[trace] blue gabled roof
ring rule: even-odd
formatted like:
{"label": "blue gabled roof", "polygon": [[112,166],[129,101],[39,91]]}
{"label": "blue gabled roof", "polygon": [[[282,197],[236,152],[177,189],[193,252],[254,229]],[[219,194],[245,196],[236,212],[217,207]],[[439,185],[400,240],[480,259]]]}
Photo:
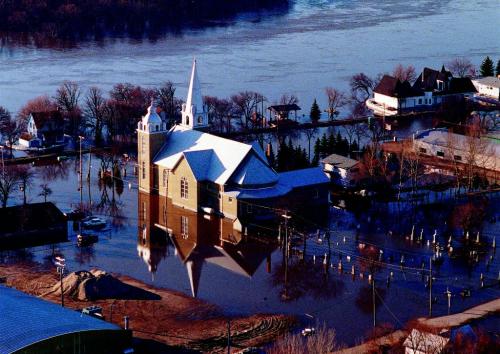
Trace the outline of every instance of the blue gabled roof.
{"label": "blue gabled roof", "polygon": [[293,188],[303,187],[329,183],[330,181],[325,173],[322,168],[318,167],[312,167],[314,168],[309,168],[279,173],[279,184],[281,184]]}
{"label": "blue gabled roof", "polygon": [[64,308],[59,305],[31,296],[14,289],[0,285],[0,354],[11,353],[41,341],[51,338],[71,333],[85,331],[108,330],[121,330],[121,328],[110,323],[82,314],[70,309]]}

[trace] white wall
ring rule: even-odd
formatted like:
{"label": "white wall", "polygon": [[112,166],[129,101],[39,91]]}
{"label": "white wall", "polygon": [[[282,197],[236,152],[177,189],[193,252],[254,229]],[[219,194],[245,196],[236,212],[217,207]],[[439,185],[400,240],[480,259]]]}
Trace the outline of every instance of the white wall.
{"label": "white wall", "polygon": [[500,100],[500,88],[487,85],[476,82],[473,82],[480,95],[482,95],[493,98],[493,99]]}
{"label": "white wall", "polygon": [[374,93],[374,100],[378,103],[386,106],[387,107],[391,107],[397,109],[398,109],[398,100],[397,98],[384,95],[378,93]]}

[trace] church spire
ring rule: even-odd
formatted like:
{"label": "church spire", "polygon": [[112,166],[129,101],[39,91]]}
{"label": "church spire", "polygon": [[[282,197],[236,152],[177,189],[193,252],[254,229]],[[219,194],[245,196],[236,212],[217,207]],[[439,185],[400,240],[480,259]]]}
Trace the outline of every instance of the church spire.
{"label": "church spire", "polygon": [[194,58],[186,101],[182,108],[182,125],[183,125],[189,128],[204,128],[208,126],[208,117],[203,104],[203,98],[197,72],[197,63]]}

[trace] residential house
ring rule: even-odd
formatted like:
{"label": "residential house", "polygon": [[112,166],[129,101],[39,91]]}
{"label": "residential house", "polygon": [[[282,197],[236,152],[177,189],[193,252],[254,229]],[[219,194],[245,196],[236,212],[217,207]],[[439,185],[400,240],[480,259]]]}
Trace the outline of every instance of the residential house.
{"label": "residential house", "polygon": [[174,205],[197,212],[216,213],[235,220],[246,221],[274,217],[274,208],[289,205],[292,199],[309,200],[316,205],[326,206],[328,202],[328,179],[320,168],[316,168],[279,174],[271,168],[264,153],[258,144],[247,144],[223,138],[204,132],[208,127],[208,115],[203,102],[195,61],[193,65],[186,103],[182,106],[182,121],[167,131],[165,123],[156,112],[153,102],[149,108],[147,113],[137,125],[138,140],[139,190],[146,193],[157,194],[161,197],[171,199]]}
{"label": "residential house", "polygon": [[414,141],[415,147],[420,154],[465,164],[471,163],[480,168],[493,171],[500,171],[500,144],[495,140],[489,139],[485,137],[480,138],[452,133],[447,130],[448,129],[433,129],[427,130],[417,133],[414,137]]}
{"label": "residential house", "polygon": [[27,127],[27,131],[21,134],[19,141],[19,145],[29,148],[45,148],[54,146],[64,144],[64,120],[60,111],[54,110],[56,111],[42,112],[32,112],[28,118]]}
{"label": "residential house", "polygon": [[344,187],[348,187],[354,185],[355,181],[359,171],[359,161],[340,155],[335,154],[331,154],[320,161],[322,167],[325,173],[326,173],[330,176],[330,180],[335,184]]}
{"label": "residential house", "polygon": [[473,83],[477,91],[477,96],[482,97],[489,98],[497,101],[497,103],[500,103],[500,76],[496,77],[490,76],[492,77],[487,77],[479,78],[472,80]]}
{"label": "residential house", "polygon": [[385,74],[374,90],[373,98],[368,99],[366,102],[367,107],[372,110],[378,115],[392,116],[407,112],[416,111],[434,111],[442,104],[448,100],[460,100],[467,96],[471,96],[477,91],[469,78],[454,78],[450,72],[443,68],[439,71],[428,68],[424,68],[422,72],[412,86],[408,81],[403,81]]}

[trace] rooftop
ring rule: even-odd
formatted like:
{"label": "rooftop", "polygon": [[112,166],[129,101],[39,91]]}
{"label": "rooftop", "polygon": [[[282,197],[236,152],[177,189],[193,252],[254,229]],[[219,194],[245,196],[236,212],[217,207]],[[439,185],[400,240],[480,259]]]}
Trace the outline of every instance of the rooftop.
{"label": "rooftop", "polygon": [[94,331],[98,330],[105,331],[116,331],[122,329],[117,326],[109,323],[77,312],[26,294],[14,289],[0,285],[0,334],[0,353],[11,353],[41,341],[54,337],[71,333],[86,331]]}
{"label": "rooftop", "polygon": [[490,77],[485,77],[472,80],[473,83],[476,83],[484,85],[491,86],[496,88],[500,88],[500,79],[499,77],[489,76]]}
{"label": "rooftop", "polygon": [[348,170],[358,164],[359,161],[340,155],[336,154],[331,154],[320,161],[324,164],[328,164],[336,166],[336,167]]}
{"label": "rooftop", "polygon": [[239,184],[264,184],[276,182],[277,175],[268,164],[267,160],[263,158],[263,153],[254,146],[227,139],[177,125],[169,131],[166,143],[155,158],[155,164],[173,170],[182,158],[186,159],[197,180],[201,181],[208,180],[220,184],[226,184],[234,174],[233,182]]}

